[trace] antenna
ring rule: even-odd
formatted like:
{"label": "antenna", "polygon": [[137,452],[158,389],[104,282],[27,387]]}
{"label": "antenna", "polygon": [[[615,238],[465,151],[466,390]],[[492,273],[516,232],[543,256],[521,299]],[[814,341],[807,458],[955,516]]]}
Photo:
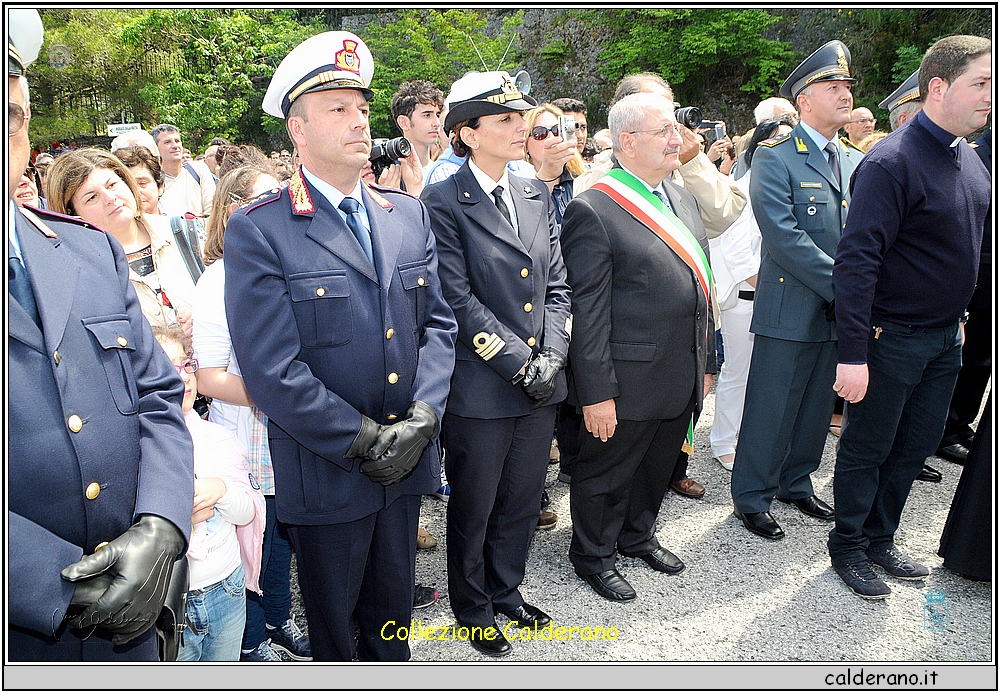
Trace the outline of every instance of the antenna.
{"label": "antenna", "polygon": [[480,53],[473,40],[466,32],[462,32],[468,39],[472,45],[477,55],[480,59],[484,67],[484,71],[489,72],[488,66],[486,65],[485,61]]}
{"label": "antenna", "polygon": [[504,59],[506,56],[513,42],[518,34],[514,33],[505,51],[498,64],[497,71],[499,71]]}

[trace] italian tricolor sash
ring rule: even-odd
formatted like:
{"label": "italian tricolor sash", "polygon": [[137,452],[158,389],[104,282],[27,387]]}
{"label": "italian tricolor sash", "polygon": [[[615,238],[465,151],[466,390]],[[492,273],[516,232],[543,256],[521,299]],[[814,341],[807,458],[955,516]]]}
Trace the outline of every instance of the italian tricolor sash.
{"label": "italian tricolor sash", "polygon": [[622,168],[615,168],[597,182],[592,187],[603,192],[641,223],[656,233],[694,273],[705,294],[706,301],[710,301],[710,290],[712,275],[709,263],[699,243],[672,210],[648,190],[646,185],[632,174]]}

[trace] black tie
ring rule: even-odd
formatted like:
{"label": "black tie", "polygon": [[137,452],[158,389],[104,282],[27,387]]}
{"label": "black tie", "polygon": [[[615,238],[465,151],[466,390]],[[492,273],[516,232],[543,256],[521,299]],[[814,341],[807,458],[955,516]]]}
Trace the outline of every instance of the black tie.
{"label": "black tie", "polygon": [[12,243],[8,240],[9,291],[9,292],[24,309],[37,325],[41,327],[35,299],[26,268],[17,257]]}
{"label": "black tie", "polygon": [[503,186],[499,185],[492,192],[496,205],[501,214],[513,228],[513,225],[508,207],[502,198]]}
{"label": "black tie", "polygon": [[838,147],[832,140],[825,148],[825,150],[828,154],[828,159],[830,167],[833,173],[834,178],[837,182],[839,187],[841,180],[841,172]]}
{"label": "black tie", "polygon": [[346,214],[348,226],[357,239],[370,262],[374,265],[373,256],[372,242],[370,233],[361,222],[359,218],[361,205],[358,201],[350,197],[345,197],[339,205],[339,209]]}

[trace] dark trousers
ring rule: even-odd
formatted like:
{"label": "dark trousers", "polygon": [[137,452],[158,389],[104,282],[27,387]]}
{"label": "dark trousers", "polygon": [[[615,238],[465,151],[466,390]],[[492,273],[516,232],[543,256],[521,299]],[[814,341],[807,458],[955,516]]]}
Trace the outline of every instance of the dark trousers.
{"label": "dark trousers", "polygon": [[594,574],[615,568],[616,550],[624,555],[644,555],[660,547],[655,535],[655,522],[695,406],[693,400],[679,418],[668,420],[638,421],[619,420],[614,435],[604,443],[582,428],[580,436],[580,456],[574,470],[570,486],[570,504],[573,527],[569,556],[578,573]]}
{"label": "dark trousers", "polygon": [[153,627],[135,639],[122,645],[114,645],[111,641],[111,634],[99,629],[84,640],[80,636],[85,632],[71,629],[64,623],[57,633],[58,640],[48,638],[32,631],[14,626],[7,626],[8,657],[11,662],[33,662],[54,661],[77,662],[107,662],[158,661],[157,641]]}
{"label": "dark trousers", "polygon": [[469,626],[493,626],[496,611],[513,609],[525,602],[518,589],[524,577],[526,560],[538,517],[556,412],[555,404],[539,408],[524,416],[498,419],[472,419],[445,413],[443,427],[448,453],[448,476],[451,492],[447,513],[447,555],[449,595],[453,613],[461,624]]}
{"label": "dark trousers", "polygon": [[579,433],[583,425],[583,418],[574,405],[563,402],[557,405],[557,413],[556,436],[560,454],[560,471],[572,477],[572,471],[579,454]]}
{"label": "dark trousers", "polygon": [[744,513],[768,511],[775,495],[789,499],[806,498],[814,494],[810,476],[820,464],[834,406],[835,394],[832,388],[836,378],[837,342],[797,342],[755,335],[742,419],[731,483],[733,501],[736,509]]}
{"label": "dark trousers", "polygon": [[965,327],[965,342],[962,348],[962,365],[951,401],[943,437],[940,443],[941,447],[959,443],[970,446],[974,433],[971,425],[979,413],[986,387],[991,377],[992,355],[992,337],[995,321],[993,316],[991,302],[993,285],[990,268],[981,266],[976,288],[968,307],[969,317]]}
{"label": "dark trousers", "polygon": [[360,631],[356,653],[360,661],[406,661],[410,655],[408,641],[395,638],[384,639],[381,634],[386,624],[395,621],[386,632],[395,632],[398,626],[409,626],[415,580],[415,544],[421,496],[404,494],[383,510],[352,522],[328,525],[288,525],[288,531],[295,549],[302,593],[314,661],[351,661],[355,653],[354,614]]}
{"label": "dark trousers", "polygon": [[263,540],[259,585],[263,591],[262,595],[246,589],[246,623],[242,643],[242,650],[254,649],[267,638],[266,625],[279,627],[289,619],[291,605],[290,572],[292,549],[286,525],[277,521],[274,495],[265,496],[266,510],[266,522]]}
{"label": "dark trousers", "polygon": [[836,519],[828,544],[832,561],[841,562],[862,558],[867,548],[880,549],[892,543],[910,489],[926,458],[934,452],[941,438],[948,406],[961,364],[960,337],[957,324],[946,328],[913,328],[877,321],[873,325],[883,327],[879,338],[870,335],[868,355],[869,383],[866,395],[859,403],[846,405],[846,424],[842,431],[833,482]]}

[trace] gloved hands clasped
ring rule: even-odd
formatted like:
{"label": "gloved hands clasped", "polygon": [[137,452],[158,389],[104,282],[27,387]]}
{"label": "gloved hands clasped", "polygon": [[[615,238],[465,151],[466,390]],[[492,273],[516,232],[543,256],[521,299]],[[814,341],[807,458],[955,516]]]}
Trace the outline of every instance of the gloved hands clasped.
{"label": "gloved hands clasped", "polygon": [[[369,419],[365,420],[378,428],[366,453],[353,456],[366,458],[361,462],[360,470],[374,481],[386,486],[400,481],[409,474],[418,463],[426,446],[439,433],[440,427],[437,415],[430,406],[420,401],[415,401],[410,404],[405,419],[390,426],[382,426]],[[365,442],[370,438],[372,429],[369,427]],[[364,422],[359,436],[366,430]]]}
{"label": "gloved hands clasped", "polygon": [[112,643],[123,644],[140,635],[155,623],[165,600],[170,575],[174,562],[184,549],[184,536],[169,520],[152,515],[142,515],[132,527],[101,549],[62,570],[63,579],[78,583],[70,607],[82,607],[82,612],[68,619],[75,628],[100,627],[113,633]]}
{"label": "gloved hands clasped", "polygon": [[537,408],[545,404],[555,391],[557,374],[566,366],[566,356],[551,347],[545,347],[526,367],[525,375],[520,384],[524,391],[532,401],[532,409]]}

